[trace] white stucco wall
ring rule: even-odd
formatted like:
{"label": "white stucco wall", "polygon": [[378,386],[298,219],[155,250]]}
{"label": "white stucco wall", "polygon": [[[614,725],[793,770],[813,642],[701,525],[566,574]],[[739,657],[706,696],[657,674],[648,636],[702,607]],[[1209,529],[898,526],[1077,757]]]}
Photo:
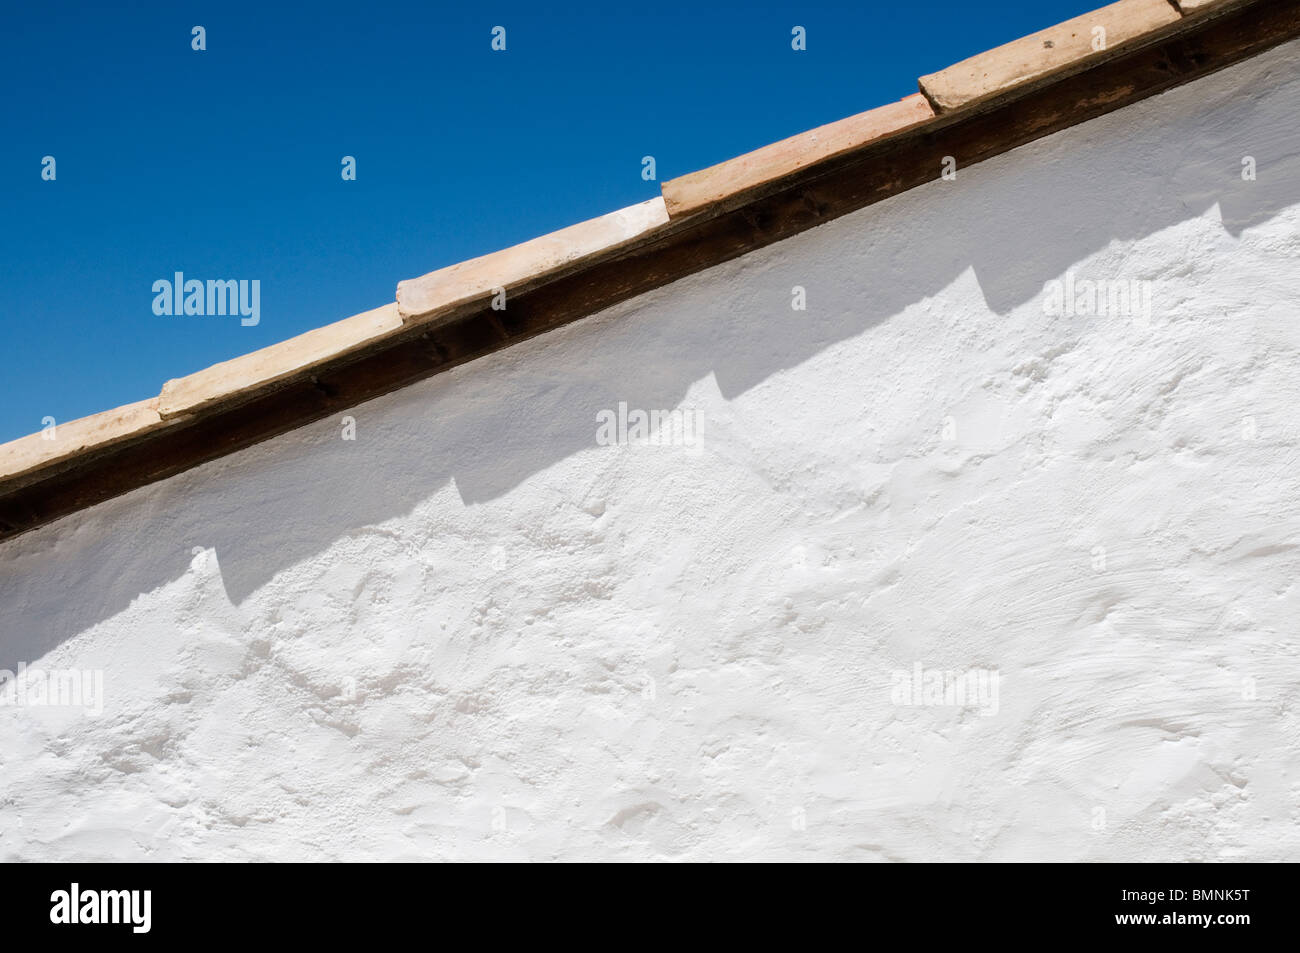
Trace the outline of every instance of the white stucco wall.
{"label": "white stucco wall", "polygon": [[[1300,547],[1300,132],[1300,45],[1295,45],[931,184],[547,336],[355,409],[356,441],[343,441],[338,419],[317,424],[0,545],[0,665],[103,671],[105,711],[0,706],[0,859],[369,859],[1300,860]],[[596,414],[619,404],[697,413],[702,446],[597,447]],[[1071,272],[1077,280],[1151,281],[1151,317],[1045,315],[1044,287]],[[896,704],[894,671],[996,671],[998,709]],[[807,311],[791,310],[794,285],[807,288]],[[1241,180],[1245,155],[1257,159],[1258,181]]]}

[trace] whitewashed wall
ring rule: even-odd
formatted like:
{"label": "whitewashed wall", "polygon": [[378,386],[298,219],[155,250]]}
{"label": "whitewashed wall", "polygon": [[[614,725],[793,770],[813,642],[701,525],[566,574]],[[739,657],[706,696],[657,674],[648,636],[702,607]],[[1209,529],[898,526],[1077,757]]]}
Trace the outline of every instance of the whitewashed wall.
{"label": "whitewashed wall", "polygon": [[[0,708],[0,859],[520,859],[1141,860],[1300,859],[1300,480],[1300,46],[1294,45],[924,187],[514,349],[355,409],[356,441],[343,441],[339,419],[320,423],[0,545],[0,665],[103,671],[104,713],[34,706]],[[696,447],[598,447],[596,414],[619,404],[697,413],[703,441]],[[1043,289],[1071,272],[1077,280],[1151,281],[1151,316],[1048,316]],[[998,709],[896,704],[893,672],[995,670]],[[1242,156],[1256,158],[1258,180],[1242,181]],[[791,310],[793,286],[806,288],[807,311]]]}

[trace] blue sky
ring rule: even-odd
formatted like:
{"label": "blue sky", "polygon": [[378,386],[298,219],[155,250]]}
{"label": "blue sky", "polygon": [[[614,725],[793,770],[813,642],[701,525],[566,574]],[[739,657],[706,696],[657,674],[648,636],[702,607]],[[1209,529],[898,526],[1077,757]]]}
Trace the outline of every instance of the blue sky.
{"label": "blue sky", "polygon": [[[459,4],[384,2],[58,3],[8,4],[0,37],[0,261],[0,319],[7,348],[0,412],[0,442],[37,431],[47,415],[61,422],[155,395],[164,381],[392,300],[397,281],[655,196],[660,182],[800,131],[914,93],[918,75],[1101,5],[1089,0],[1013,0],[849,3]],[[155,316],[152,284],[179,271],[191,278],[260,280],[260,324],[245,328],[237,317]],[[655,156],[659,181],[643,181],[641,158]],[[506,27],[506,52],[491,51],[491,29]],[[795,24],[807,29],[807,51],[790,49]],[[344,155],[357,158],[356,181],[340,178]],[[206,51],[190,48],[195,24],[206,28]],[[40,177],[44,156],[55,157],[55,180]]]}

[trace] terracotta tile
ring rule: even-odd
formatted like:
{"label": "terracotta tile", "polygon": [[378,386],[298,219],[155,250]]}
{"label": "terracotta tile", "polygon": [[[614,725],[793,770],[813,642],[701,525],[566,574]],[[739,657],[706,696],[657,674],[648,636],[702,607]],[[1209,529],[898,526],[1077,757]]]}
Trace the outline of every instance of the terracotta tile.
{"label": "terracotta tile", "polygon": [[123,440],[146,433],[162,423],[157,409],[158,401],[156,397],[71,421],[55,424],[52,439],[44,432],[34,434],[0,445],[0,480],[7,480],[35,470],[50,466],[98,447],[110,446]]}
{"label": "terracotta tile", "polygon": [[900,101],[813,129],[703,170],[666,181],[661,188],[670,218],[684,217],[736,197],[748,195],[799,170],[854,151],[933,118],[934,112],[923,96],[914,94]]}
{"label": "terracotta tile", "polygon": [[314,364],[345,354],[403,327],[395,304],[389,304],[308,332],[285,341],[213,366],[182,378],[167,381],[160,394],[159,413],[164,419],[201,410],[204,406],[228,399],[242,392],[251,392],[298,373]]}
{"label": "terracotta tile", "polygon": [[397,290],[397,302],[405,323],[431,322],[466,303],[489,299],[497,288],[506,288],[508,308],[509,294],[581,266],[585,261],[604,256],[650,234],[668,222],[663,199],[655,199],[577,224],[503,250],[453,265],[400,283]]}
{"label": "terracotta tile", "polygon": [[[1053,77],[1085,68],[1092,62],[1104,59],[1120,48],[1148,37],[1179,21],[1181,16],[1168,0],[1121,0],[1112,4],[973,57],[920,79],[921,90],[940,113],[974,105],[1020,88],[1031,88]],[[1105,49],[1094,50],[1094,30],[1099,27],[1105,30]]]}

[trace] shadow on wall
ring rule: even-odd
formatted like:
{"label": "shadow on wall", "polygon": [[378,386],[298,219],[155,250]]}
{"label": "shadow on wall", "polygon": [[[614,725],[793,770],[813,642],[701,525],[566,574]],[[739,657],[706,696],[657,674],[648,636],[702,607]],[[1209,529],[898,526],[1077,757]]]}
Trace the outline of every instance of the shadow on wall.
{"label": "shadow on wall", "polygon": [[[543,337],[359,407],[357,442],[340,441],[338,420],[325,421],[92,509],[4,545],[0,585],[0,669],[31,661],[187,571],[193,546],[216,549],[229,599],[237,605],[277,573],[359,531],[410,511],[453,480],[466,505],[495,499],[549,466],[594,444],[596,413],[626,400],[631,407],[675,408],[693,383],[712,374],[728,399],[937,293],[971,267],[991,309],[1001,316],[1041,295],[1046,283],[1107,245],[1147,236],[1219,206],[1224,228],[1234,236],[1300,200],[1300,152],[1292,118],[1300,101],[1300,58],[1294,43],[1228,71],[963,170],[955,182],[932,183]],[[1135,262],[1133,278],[1157,279],[1171,272],[1170,262]],[[811,306],[791,321],[791,286],[806,286]],[[1244,156],[1257,163],[1258,180],[1242,181]]]}

